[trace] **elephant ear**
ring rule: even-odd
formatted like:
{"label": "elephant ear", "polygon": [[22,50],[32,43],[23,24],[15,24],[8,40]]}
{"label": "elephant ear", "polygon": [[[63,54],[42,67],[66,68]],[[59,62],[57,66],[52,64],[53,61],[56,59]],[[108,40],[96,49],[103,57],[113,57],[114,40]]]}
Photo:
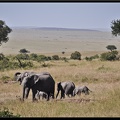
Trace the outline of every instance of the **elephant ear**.
{"label": "elephant ear", "polygon": [[14,75],[14,80],[17,81],[18,81],[18,77],[22,74],[20,72],[16,72]]}
{"label": "elephant ear", "polygon": [[27,77],[27,72],[26,72],[19,74],[19,76],[17,77],[17,81],[20,81],[20,83],[23,81],[24,77]]}
{"label": "elephant ear", "polygon": [[37,75],[32,75],[30,76],[33,83],[33,85],[37,83],[39,80],[39,76]]}

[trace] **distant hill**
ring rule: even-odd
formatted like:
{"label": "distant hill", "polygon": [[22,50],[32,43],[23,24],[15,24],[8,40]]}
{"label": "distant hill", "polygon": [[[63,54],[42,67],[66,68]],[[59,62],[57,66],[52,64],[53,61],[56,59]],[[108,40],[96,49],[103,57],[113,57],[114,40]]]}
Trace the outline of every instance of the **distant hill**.
{"label": "distant hill", "polygon": [[[16,30],[16,29],[52,30],[52,31],[100,31],[100,30],[95,30],[95,29],[75,29],[75,28],[57,28],[57,27],[11,27],[13,30]],[[102,31],[102,30],[101,31]]]}

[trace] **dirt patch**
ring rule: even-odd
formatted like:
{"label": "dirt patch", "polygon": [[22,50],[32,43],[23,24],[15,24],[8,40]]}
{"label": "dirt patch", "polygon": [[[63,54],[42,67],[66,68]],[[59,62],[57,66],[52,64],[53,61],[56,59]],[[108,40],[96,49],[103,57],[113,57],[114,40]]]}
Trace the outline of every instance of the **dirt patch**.
{"label": "dirt patch", "polygon": [[82,103],[82,102],[86,103],[96,101],[98,100],[87,98],[89,99],[81,98],[72,99],[74,98],[70,99],[58,99],[55,101],[63,101],[71,103],[71,102],[78,103]]}

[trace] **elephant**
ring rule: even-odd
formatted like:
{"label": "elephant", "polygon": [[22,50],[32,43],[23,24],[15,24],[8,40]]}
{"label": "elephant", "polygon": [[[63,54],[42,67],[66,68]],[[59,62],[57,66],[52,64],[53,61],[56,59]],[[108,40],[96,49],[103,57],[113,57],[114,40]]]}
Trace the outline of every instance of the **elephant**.
{"label": "elephant", "polygon": [[[21,85],[23,85],[23,93],[22,100],[24,101],[25,94],[29,94],[24,92],[26,92],[26,88],[31,89],[32,91],[32,101],[35,101],[36,100],[35,96],[37,93],[37,89],[38,91],[42,91],[46,93],[47,93],[48,96],[47,101],[48,101],[51,94],[52,94],[52,98],[54,99],[55,84],[55,81],[51,75],[47,74],[34,74],[27,76],[23,78]],[[28,90],[27,92],[29,92]]]}
{"label": "elephant", "polygon": [[36,95],[39,100],[40,100],[41,96],[42,98],[43,99],[47,99],[48,97],[47,93],[46,93],[42,91],[38,91],[38,89]]}
{"label": "elephant", "polygon": [[75,89],[75,84],[73,82],[69,81],[65,81],[57,83],[57,91],[58,91],[56,95],[56,99],[57,99],[59,92],[60,91],[61,91],[61,95],[60,99],[65,98],[65,94],[66,95],[69,97],[70,94],[72,98],[73,94],[73,90]]}
{"label": "elephant", "polygon": [[87,86],[79,86],[75,87],[75,89],[73,91],[73,95],[74,97],[77,93],[77,95],[81,95],[81,93],[84,93],[85,95],[89,95],[89,91],[92,92]]}
{"label": "elephant", "polygon": [[20,72],[16,72],[14,75],[14,80],[21,82],[20,83],[20,85],[24,77],[29,76],[27,75],[35,74],[35,72],[26,72],[28,71],[21,73]]}
{"label": "elephant", "polygon": [[[19,83],[20,81],[20,86],[23,80],[25,76],[26,78],[27,76],[36,74],[37,75],[41,75],[45,74],[46,75],[50,75],[51,76],[49,72],[42,72],[38,73],[25,71],[26,72],[20,73],[22,72],[16,72],[14,75],[14,80],[18,81]],[[30,90],[30,88],[28,87],[26,87],[25,92],[24,98],[26,98],[27,100]]]}
{"label": "elephant", "polygon": [[41,72],[39,73],[31,72],[25,71],[27,72],[19,73],[21,72],[16,72],[14,75],[14,80],[19,81],[21,85],[21,83],[24,77],[29,76],[27,75],[38,74],[40,75],[45,74],[50,75],[50,73],[48,72]]}

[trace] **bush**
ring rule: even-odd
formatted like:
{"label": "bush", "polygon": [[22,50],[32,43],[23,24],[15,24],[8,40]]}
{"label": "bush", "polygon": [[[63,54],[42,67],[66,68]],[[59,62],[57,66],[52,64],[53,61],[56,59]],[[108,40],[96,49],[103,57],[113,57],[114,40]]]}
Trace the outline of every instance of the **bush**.
{"label": "bush", "polygon": [[29,55],[27,54],[20,54],[16,55],[17,58],[21,60],[21,59],[24,60],[28,60],[29,59]]}
{"label": "bush", "polygon": [[85,60],[90,61],[92,61],[92,57],[87,57],[86,55]]}
{"label": "bush", "polygon": [[29,56],[31,60],[37,60],[38,56],[37,54],[33,53],[31,54],[29,55],[31,56]]}
{"label": "bush", "polygon": [[99,58],[99,55],[97,53],[96,55],[89,57],[85,57],[85,60],[89,61],[93,61],[91,60],[95,59]]}
{"label": "bush", "polygon": [[72,52],[70,59],[74,59],[81,60],[81,56],[80,52],[76,51],[73,53]]}
{"label": "bush", "polygon": [[57,55],[53,55],[52,58],[54,60],[59,60],[59,56]]}
{"label": "bush", "polygon": [[38,62],[43,61],[48,61],[48,57],[44,55],[38,55],[37,60]]}
{"label": "bush", "polygon": [[101,60],[106,60],[111,61],[116,60],[117,54],[118,56],[118,51],[112,51],[110,52],[102,53],[100,57]]}
{"label": "bush", "polygon": [[5,118],[11,118],[15,117],[13,118],[17,117],[17,118],[21,116],[17,114],[18,115],[13,115],[13,113],[9,111],[9,109],[8,108],[4,108],[4,110],[1,110],[0,113],[0,117]]}
{"label": "bush", "polygon": [[68,62],[68,59],[65,57],[61,57],[60,59],[66,61],[64,62]]}

